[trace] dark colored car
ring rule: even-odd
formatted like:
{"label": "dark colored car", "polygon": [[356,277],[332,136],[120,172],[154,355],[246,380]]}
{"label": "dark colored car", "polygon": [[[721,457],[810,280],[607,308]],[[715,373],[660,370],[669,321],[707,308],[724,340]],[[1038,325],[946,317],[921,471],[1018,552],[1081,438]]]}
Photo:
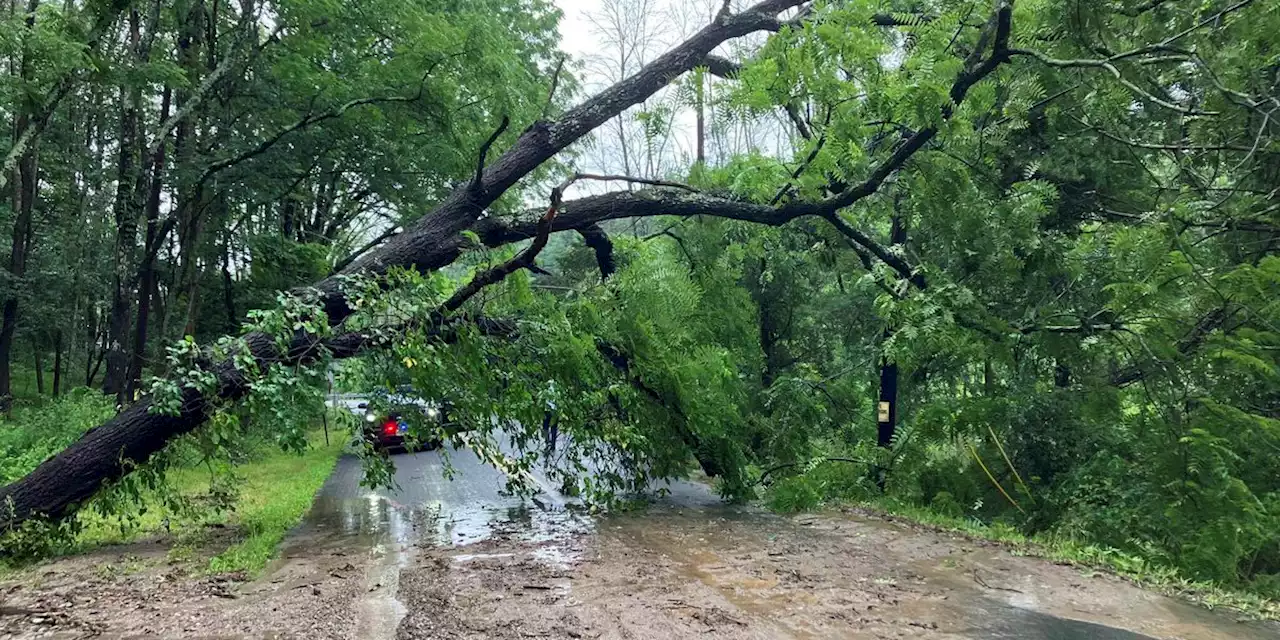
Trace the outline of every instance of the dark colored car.
{"label": "dark colored car", "polygon": [[372,408],[367,402],[358,404],[358,408],[364,409],[364,436],[376,449],[391,452],[427,451],[437,449],[443,444],[438,436],[425,440],[416,440],[408,435],[412,428],[411,422],[420,420],[424,431],[446,424],[448,409],[447,404],[423,400],[403,391],[393,394],[381,393],[381,401],[374,403],[380,408]]}

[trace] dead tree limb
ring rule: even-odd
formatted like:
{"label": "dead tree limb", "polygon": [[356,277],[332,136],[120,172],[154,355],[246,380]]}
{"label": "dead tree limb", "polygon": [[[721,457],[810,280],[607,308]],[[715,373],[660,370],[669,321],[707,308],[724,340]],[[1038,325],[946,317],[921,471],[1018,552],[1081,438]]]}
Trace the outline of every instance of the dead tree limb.
{"label": "dead tree limb", "polygon": [[538,221],[535,236],[530,245],[508,261],[479,273],[466,285],[457,290],[442,306],[442,311],[446,313],[458,310],[468,300],[485,288],[499,282],[520,269],[534,268],[536,257],[547,244],[557,212],[562,203],[562,187],[557,187],[552,190],[549,207],[544,215]]}

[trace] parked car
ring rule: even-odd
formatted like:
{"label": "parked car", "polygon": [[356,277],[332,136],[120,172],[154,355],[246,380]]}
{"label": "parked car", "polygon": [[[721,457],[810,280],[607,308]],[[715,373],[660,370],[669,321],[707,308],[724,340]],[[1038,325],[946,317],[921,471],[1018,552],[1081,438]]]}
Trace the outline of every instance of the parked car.
{"label": "parked car", "polygon": [[[401,387],[395,393],[377,392],[372,406],[367,402],[362,402],[356,406],[364,411],[364,436],[375,448],[389,453],[433,450],[443,445],[439,434],[440,428],[448,424],[449,407],[447,403],[429,401],[415,396],[411,389]],[[420,433],[435,431],[428,439],[417,440],[412,435],[414,421],[421,425]]]}

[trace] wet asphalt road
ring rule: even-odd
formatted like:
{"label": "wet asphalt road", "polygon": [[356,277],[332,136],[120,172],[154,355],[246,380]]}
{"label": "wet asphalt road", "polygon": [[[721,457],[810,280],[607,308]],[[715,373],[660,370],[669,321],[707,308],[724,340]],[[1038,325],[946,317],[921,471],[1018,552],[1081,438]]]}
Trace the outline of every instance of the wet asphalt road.
{"label": "wet asphalt road", "polygon": [[[371,489],[360,485],[363,475],[361,461],[354,455],[342,455],[303,521],[301,532],[357,536],[372,542],[466,544],[489,537],[495,529],[530,528],[526,533],[535,540],[589,531],[594,527],[591,519],[575,511],[576,501],[560,495],[536,468],[530,475],[540,491],[533,501],[505,494],[506,475],[482,461],[473,451],[446,446],[438,450],[392,455],[395,469],[393,489]],[[688,481],[661,485],[667,490],[666,504],[692,508],[712,507],[720,503],[709,487]],[[329,402],[363,416],[363,396],[349,394],[333,396]],[[510,447],[499,438],[499,448],[510,451]]]}
{"label": "wet asphalt road", "polygon": [[[540,490],[535,500],[524,499],[506,494],[506,474],[483,462],[472,450],[447,446],[435,450],[391,455],[395,468],[393,488],[372,489],[362,486],[363,468],[360,459],[350,454],[341,456],[301,525],[299,533],[306,535],[353,537],[365,544],[404,548],[415,544],[460,545],[482,541],[498,531],[517,531],[531,540],[555,540],[592,530],[593,522],[573,509],[576,503],[561,496],[539,471],[532,471],[532,480]],[[363,417],[363,395],[345,394],[331,397],[330,402]],[[713,499],[709,492],[702,490],[705,502]],[[499,447],[507,451],[511,448],[499,439]]]}
{"label": "wet asphalt road", "polygon": [[[533,528],[532,534],[553,535],[568,530],[589,528],[589,521],[571,512],[564,500],[542,481],[544,491],[537,502],[508,495],[504,492],[506,477],[468,450],[445,449],[391,456],[396,466],[393,489],[371,489],[361,486],[363,471],[361,461],[353,455],[344,455],[338,461],[333,473],[323,486],[302,526],[309,532],[356,536],[375,542],[410,543],[465,544],[484,539],[497,528],[506,528],[514,524]],[[446,477],[446,466],[452,466],[452,477]]]}

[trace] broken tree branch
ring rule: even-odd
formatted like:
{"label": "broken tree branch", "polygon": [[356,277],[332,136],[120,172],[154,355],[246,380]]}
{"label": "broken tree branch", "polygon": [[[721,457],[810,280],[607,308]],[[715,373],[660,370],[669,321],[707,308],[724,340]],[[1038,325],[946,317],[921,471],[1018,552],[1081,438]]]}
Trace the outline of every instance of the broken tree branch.
{"label": "broken tree branch", "polygon": [[562,55],[557,58],[557,63],[554,71],[552,77],[546,103],[542,112],[542,118],[545,120],[549,115],[550,109],[553,103],[559,80],[566,57]]}
{"label": "broken tree branch", "polygon": [[612,181],[617,181],[661,187],[666,187],[683,190],[691,192],[699,192],[700,190],[692,186],[678,182],[621,175],[591,174],[589,173],[574,173],[569,183],[581,180]]}
{"label": "broken tree branch", "polygon": [[501,281],[511,274],[521,269],[535,267],[536,257],[546,245],[550,235],[553,222],[562,203],[562,191],[572,179],[563,184],[552,189],[550,199],[550,205],[544,215],[538,220],[536,232],[532,243],[513,258],[495,267],[486,270],[478,274],[466,285],[455,292],[442,306],[442,310],[446,312],[456,311],[468,300],[485,288]]}
{"label": "broken tree branch", "polygon": [[586,245],[594,251],[602,281],[607,280],[616,270],[616,264],[613,254],[613,245],[604,229],[599,224],[590,224],[578,230]]}
{"label": "broken tree branch", "polygon": [[471,189],[479,195],[482,195],[483,185],[483,175],[486,162],[487,156],[491,148],[501,134],[508,128],[510,121],[508,116],[503,115],[499,125],[486,141],[482,145],[478,153],[477,167],[471,185]]}
{"label": "broken tree branch", "polygon": [[388,239],[403,231],[400,226],[394,225],[385,230],[377,236],[344,258],[338,261],[331,269],[329,273],[336,273],[340,272],[357,259],[368,252],[380,245]]}
{"label": "broken tree branch", "polygon": [[1217,116],[1219,112],[1200,110],[1179,105],[1156,96],[1125,77],[1110,59],[1057,59],[1035,50],[1017,48],[1009,50],[1009,54],[1031,57],[1048,66],[1059,68],[1100,68],[1111,74],[1117,82],[1138,97],[1165,108],[1185,115],[1208,116]]}

